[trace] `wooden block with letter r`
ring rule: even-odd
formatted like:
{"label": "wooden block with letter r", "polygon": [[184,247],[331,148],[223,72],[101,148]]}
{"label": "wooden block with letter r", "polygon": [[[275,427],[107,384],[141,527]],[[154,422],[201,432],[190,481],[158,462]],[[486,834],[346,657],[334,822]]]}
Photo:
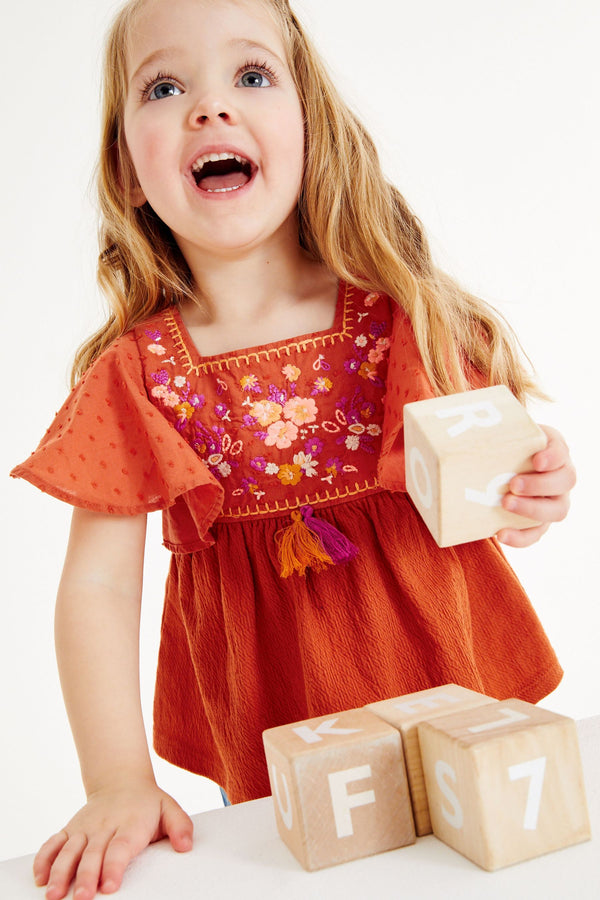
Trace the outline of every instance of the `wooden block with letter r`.
{"label": "wooden block with letter r", "polygon": [[508,700],[419,724],[419,737],[433,831],[437,837],[485,869],[490,871],[588,840],[591,834],[575,723],[571,720],[519,700]]}
{"label": "wooden block with letter r", "polygon": [[492,698],[454,684],[447,684],[442,686],[371,704],[365,707],[399,730],[402,740],[416,831],[419,836],[428,834],[432,831],[418,738],[418,725],[422,722],[467,709],[498,702]]}
{"label": "wooden block with letter r", "polygon": [[438,545],[444,547],[489,537],[506,527],[522,529],[539,523],[502,509],[501,498],[514,474],[531,470],[531,457],[546,446],[547,437],[505,385],[501,385],[407,404],[404,408],[404,430],[407,490]]}
{"label": "wooden block with letter r", "polygon": [[414,843],[415,833],[400,736],[397,730],[367,710],[358,709],[265,730],[263,737],[278,830],[281,837],[304,867],[310,871]]}

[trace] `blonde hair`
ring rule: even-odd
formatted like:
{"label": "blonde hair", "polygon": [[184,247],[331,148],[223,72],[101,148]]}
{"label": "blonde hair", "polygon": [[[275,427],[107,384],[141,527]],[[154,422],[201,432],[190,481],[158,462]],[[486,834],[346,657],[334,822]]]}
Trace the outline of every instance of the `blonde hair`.
{"label": "blonde hair", "polygon": [[[305,116],[305,170],[298,204],[299,242],[316,259],[323,262],[336,276],[361,288],[385,292],[401,306],[410,319],[428,377],[437,393],[444,394],[467,389],[470,365],[486,384],[506,383],[519,399],[538,391],[520,359],[518,344],[510,328],[490,306],[465,291],[433,263],[423,228],[397,189],[384,178],[372,139],[338,94],[324,66],[286,0],[261,0],[276,18],[286,45],[289,63]],[[71,375],[74,381],[111,342],[140,321],[185,297],[194,297],[189,269],[169,230],[149,206],[135,207],[128,199],[137,184],[123,134],[123,110],[126,97],[126,52],[129,27],[146,0],[131,0],[120,10],[108,35],[104,67],[102,140],[98,176],[101,223],[98,280],[110,303],[109,321],[78,350]]]}

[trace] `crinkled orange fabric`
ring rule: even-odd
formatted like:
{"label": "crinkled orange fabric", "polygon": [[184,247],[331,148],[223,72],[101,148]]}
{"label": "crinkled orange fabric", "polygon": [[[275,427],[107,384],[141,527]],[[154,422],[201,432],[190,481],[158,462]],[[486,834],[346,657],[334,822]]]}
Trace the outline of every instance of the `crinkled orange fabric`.
{"label": "crinkled orange fabric", "polygon": [[[165,543],[173,552],[167,583],[155,697],[154,740],[157,751],[171,762],[220,782],[235,803],[270,792],[260,734],[268,727],[330,713],[452,681],[499,698],[516,696],[535,703],[556,687],[563,674],[533,608],[494,540],[441,549],[435,544],[404,491],[402,412],[404,403],[432,396],[407,318],[386,298],[341,285],[333,328],[324,332],[214,358],[200,358],[176,309],[160,313],[112,345],[79,383],[31,458],[12,472],[60,498],[90,509],[129,514],[162,508]],[[277,535],[291,523],[290,514],[307,506],[360,548],[357,557],[346,564],[281,579],[277,557]]]}

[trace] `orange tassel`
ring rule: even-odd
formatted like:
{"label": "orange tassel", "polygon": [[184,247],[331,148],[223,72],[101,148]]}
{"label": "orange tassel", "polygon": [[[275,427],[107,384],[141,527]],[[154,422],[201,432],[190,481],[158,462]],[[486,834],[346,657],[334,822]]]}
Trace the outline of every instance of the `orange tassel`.
{"label": "orange tassel", "polygon": [[305,574],[307,568],[311,568],[318,572],[333,564],[333,560],[326,552],[321,541],[304,522],[299,511],[291,512],[292,524],[278,531],[275,536],[281,568],[280,577],[288,577],[295,572],[301,575]]}

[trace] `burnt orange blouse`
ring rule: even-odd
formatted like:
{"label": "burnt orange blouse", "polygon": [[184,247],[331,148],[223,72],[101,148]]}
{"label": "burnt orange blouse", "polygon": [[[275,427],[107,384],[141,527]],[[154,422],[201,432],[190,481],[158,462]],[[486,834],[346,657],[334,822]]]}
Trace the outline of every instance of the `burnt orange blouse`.
{"label": "burnt orange blouse", "polygon": [[[35,452],[12,472],[61,499],[91,510],[127,515],[162,509],[165,545],[172,551],[165,601],[154,708],[154,740],[156,751],[172,763],[220,782],[235,803],[270,793],[261,736],[264,729],[455,681],[498,698],[518,697],[535,703],[556,687],[563,673],[528,599],[494,539],[439,550],[405,493],[401,413],[404,403],[433,396],[407,318],[387,297],[341,284],[332,329],[217,357],[200,357],[175,306],[154,316],[113,343],[91,367],[71,393]],[[281,545],[302,517],[330,528],[359,551],[344,564],[318,564],[282,577]]]}

